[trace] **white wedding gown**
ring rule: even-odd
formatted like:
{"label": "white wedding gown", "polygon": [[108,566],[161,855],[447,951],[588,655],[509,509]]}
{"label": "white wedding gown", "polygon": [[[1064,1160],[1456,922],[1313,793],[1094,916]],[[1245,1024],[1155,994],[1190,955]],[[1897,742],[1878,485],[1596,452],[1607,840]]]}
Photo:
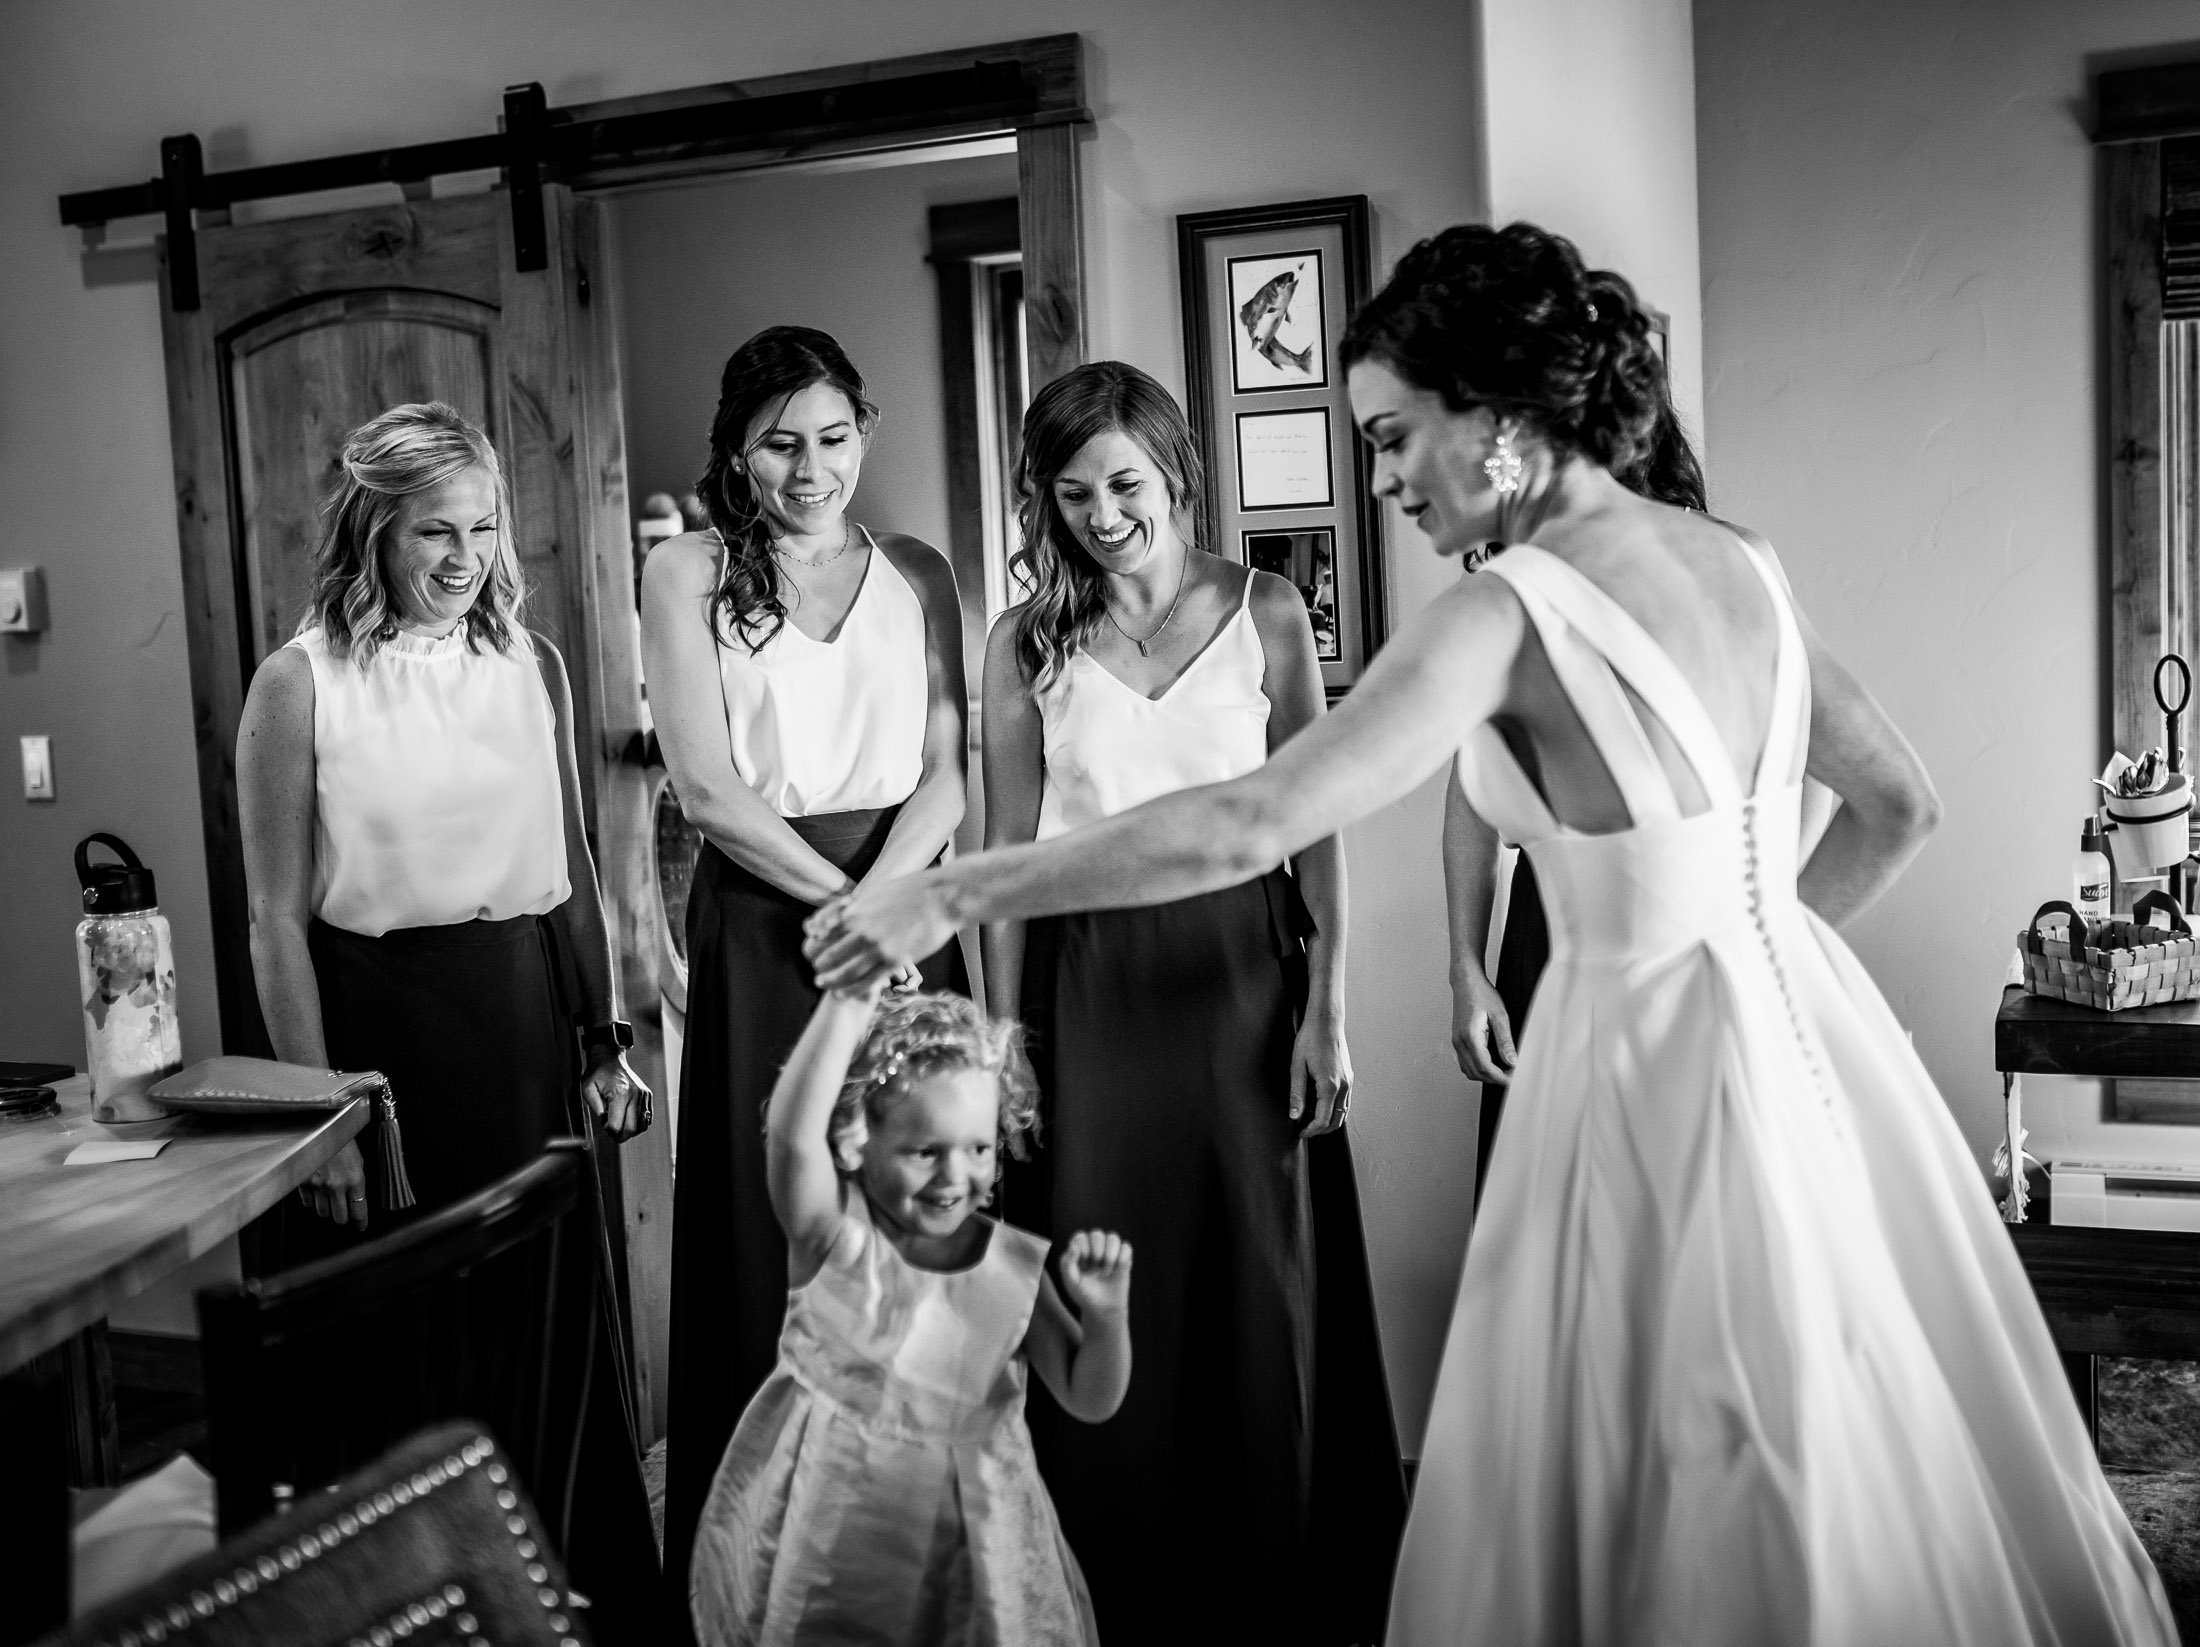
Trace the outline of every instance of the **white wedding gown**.
{"label": "white wedding gown", "polygon": [[[1694,690],[1658,644],[1595,584],[1547,551],[1516,545],[1484,568],[1514,588],[1634,820],[1626,831],[1592,836],[1561,827],[1492,727],[1463,751],[1461,780],[1480,815],[1528,850],[1548,909],[1552,951],[1520,1052],[1446,1347],[1392,1601],[1391,1647],[1527,1647],[1556,1643],[1714,1647],[2003,1647],[2176,1641],[2161,1584],[2098,1468],[2052,1344],[1981,1174],[1900,1026],[1847,946],[1796,897],[1800,779],[1809,718],[1808,664],[1783,584],[1767,559],[1749,550],[1779,616],[1772,728],[1749,794]],[[1668,731],[1709,797],[1708,810],[1684,818],[1621,679]]]}

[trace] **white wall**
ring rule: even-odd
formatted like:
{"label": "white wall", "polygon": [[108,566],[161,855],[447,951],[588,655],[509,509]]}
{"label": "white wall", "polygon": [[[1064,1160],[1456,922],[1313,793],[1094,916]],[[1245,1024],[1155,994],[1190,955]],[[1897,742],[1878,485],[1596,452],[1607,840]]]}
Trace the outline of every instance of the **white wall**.
{"label": "white wall", "polygon": [[656,491],[686,494],[702,471],[724,360],[739,343],[769,324],[811,325],[835,335],[862,375],[883,419],[867,450],[853,516],[876,529],[906,532],[946,550],[948,526],[937,292],[928,254],[928,210],[932,205],[1016,195],[1015,156],[997,155],[877,169],[752,174],[626,196],[616,207],[623,280],[629,493],[637,502]]}
{"label": "white wall", "polygon": [[[1947,824],[1901,883],[1848,934],[1914,1038],[1975,1149],[1989,1153],[2000,1109],[1989,1027],[2015,932],[2042,900],[2068,894],[2068,865],[2101,759],[2101,326],[2096,168],[2083,128],[2088,55],[2195,39],[2200,16],[2183,0],[1845,0],[1697,0],[1695,21],[1710,478],[1714,506],[1764,531],[1781,550],[1803,606],[1917,745],[1947,804]],[[2030,1106],[2038,1142],[2050,1149],[2096,1130],[2097,1099],[2039,1082]],[[2199,1155],[2200,1134],[2147,1128],[2148,1139]]]}
{"label": "white wall", "polygon": [[1527,219],[1574,238],[1592,267],[1612,267],[1629,278],[1645,300],[1669,316],[1669,358],[1676,405],[1691,432],[1702,431],[1702,321],[1698,256],[1695,89],[1690,0],[1483,0],[1485,149],[1491,222]]}
{"label": "white wall", "polygon": [[[222,165],[257,164],[491,130],[504,84],[540,79],[555,104],[1055,31],[1084,34],[1097,129],[1084,151],[1091,347],[1183,383],[1173,217],[1189,211],[1362,191],[1373,197],[1378,271],[1415,239],[1481,212],[1474,7],[1454,0],[1034,0],[1008,9],[985,0],[819,0],[802,7],[727,6],[715,0],[396,1],[373,7],[267,0],[8,0],[0,20],[0,494],[8,498],[4,561],[41,560],[50,573],[55,629],[0,656],[0,754],[23,732],[54,734],[60,800],[40,808],[0,793],[0,1056],[79,1058],[68,936],[76,914],[68,849],[93,827],[129,836],[156,867],[177,934],[187,1055],[214,1051],[215,1017],[156,292],[149,284],[88,285],[54,197],[150,176],[162,134],[198,130]],[[1471,1178],[1473,1109],[1443,1046],[1445,1012],[1434,787],[1350,837],[1355,893],[1352,1029],[1363,1089],[1356,1116],[1380,1305],[1409,1445],[1416,1445],[1458,1264]],[[1421,605],[1446,579],[1414,534],[1392,533],[1393,614]]]}

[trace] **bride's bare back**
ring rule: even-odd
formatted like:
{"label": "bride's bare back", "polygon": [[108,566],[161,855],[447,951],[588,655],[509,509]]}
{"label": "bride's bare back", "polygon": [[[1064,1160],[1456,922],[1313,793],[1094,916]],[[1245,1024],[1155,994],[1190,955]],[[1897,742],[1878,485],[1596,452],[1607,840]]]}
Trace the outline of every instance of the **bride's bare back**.
{"label": "bride's bare back", "polygon": [[[1766,741],[1779,628],[1767,591],[1734,531],[1699,514],[1624,496],[1605,500],[1580,517],[1553,520],[1533,541],[1601,589],[1661,647],[1701,700],[1745,787]],[[1585,834],[1611,833],[1633,825],[1618,789],[1558,679],[1533,627],[1524,623],[1509,683],[1492,718],[1560,823]],[[1686,814],[1708,805],[1703,785],[1660,718],[1628,687],[1627,694]],[[1519,597],[1493,578],[1491,592],[1516,605]]]}

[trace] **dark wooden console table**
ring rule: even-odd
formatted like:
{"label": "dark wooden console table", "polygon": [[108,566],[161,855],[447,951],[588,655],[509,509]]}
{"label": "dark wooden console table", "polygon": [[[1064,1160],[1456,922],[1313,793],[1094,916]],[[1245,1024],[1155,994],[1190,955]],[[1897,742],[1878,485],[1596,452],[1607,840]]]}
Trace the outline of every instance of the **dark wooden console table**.
{"label": "dark wooden console table", "polygon": [[2200,1078],[2200,1001],[2106,1013],[2009,988],[2005,989],[1995,1028],[1995,1064],[2003,1076],[2005,1105],[2004,1138],[2013,1166],[2002,1212],[2091,1429],[2097,1430],[2096,1355],[2200,1360],[2200,1234],[2059,1226],[2048,1220],[2046,1206],[2029,1207],[2022,1174],[2022,1074],[2051,1074],[2106,1078]]}

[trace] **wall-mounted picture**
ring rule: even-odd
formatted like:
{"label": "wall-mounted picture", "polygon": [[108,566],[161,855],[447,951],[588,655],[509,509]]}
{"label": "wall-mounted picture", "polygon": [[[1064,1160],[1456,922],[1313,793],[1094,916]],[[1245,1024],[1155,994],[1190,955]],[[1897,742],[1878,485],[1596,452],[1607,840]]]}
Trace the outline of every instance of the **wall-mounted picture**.
{"label": "wall-mounted picture", "polygon": [[1356,431],[1335,349],[1352,311],[1371,292],[1370,216],[1366,196],[1348,196],[1191,214],[1177,219],[1186,353],[1186,408],[1209,476],[1200,501],[1204,542],[1219,553],[1285,576],[1304,596],[1326,691],[1333,701],[1353,687],[1387,630],[1381,512],[1369,492],[1369,456]]}
{"label": "wall-mounted picture", "polygon": [[1308,410],[1238,413],[1235,418],[1240,509],[1246,511],[1327,507],[1334,501],[1331,465],[1332,432],[1328,408],[1319,406]]}
{"label": "wall-mounted picture", "polygon": [[1326,665],[1342,661],[1337,605],[1334,532],[1326,527],[1303,531],[1245,532],[1242,542],[1245,562],[1256,569],[1270,572],[1291,582],[1306,602],[1319,660]]}
{"label": "wall-mounted picture", "polygon": [[1230,301],[1236,316],[1232,354],[1234,392],[1241,394],[1280,389],[1319,388],[1328,382],[1327,341],[1323,319],[1321,253],[1310,249],[1281,256],[1240,257],[1228,259]]}

